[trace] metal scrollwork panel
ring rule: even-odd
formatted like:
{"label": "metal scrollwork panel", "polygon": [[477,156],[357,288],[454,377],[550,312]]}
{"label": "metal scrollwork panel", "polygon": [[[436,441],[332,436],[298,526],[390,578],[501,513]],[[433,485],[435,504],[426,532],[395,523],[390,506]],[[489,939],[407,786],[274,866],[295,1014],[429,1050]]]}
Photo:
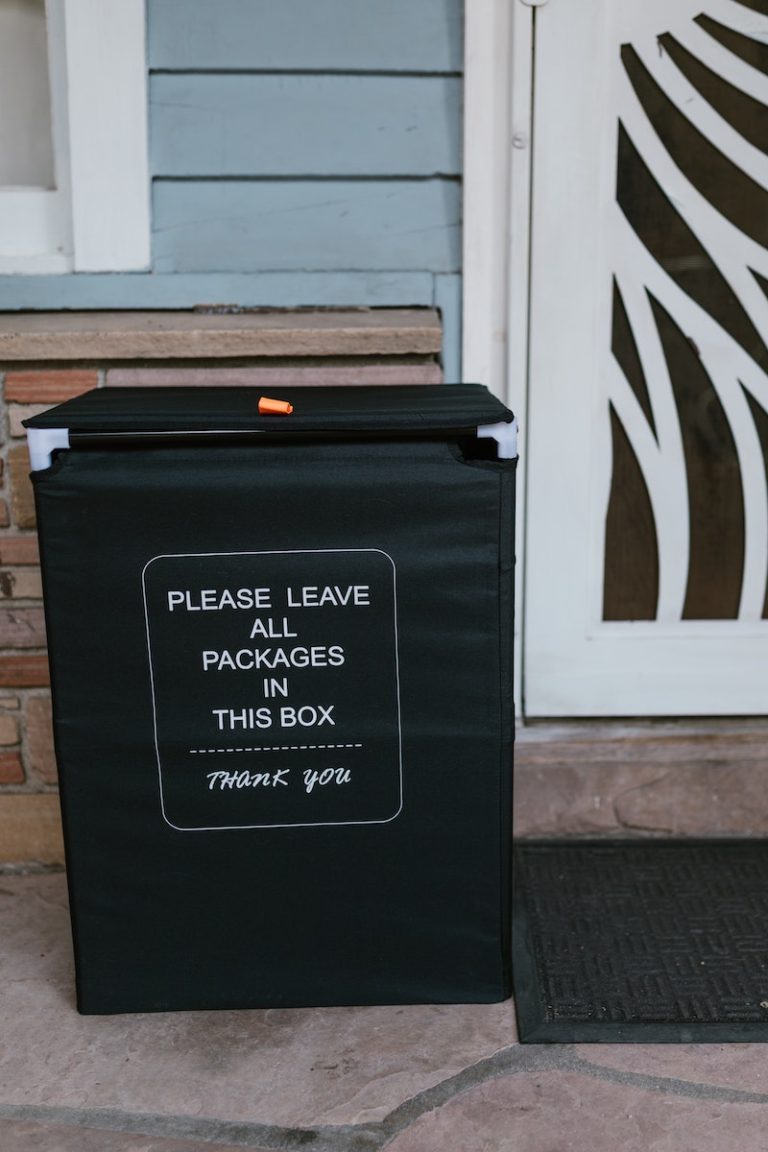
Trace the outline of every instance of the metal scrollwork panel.
{"label": "metal scrollwork panel", "polygon": [[686,620],[757,621],[768,618],[768,6],[767,0],[713,0],[671,6],[626,1],[622,4],[615,216],[612,228],[615,271],[608,412],[612,457],[606,522],[603,615],[604,620],[654,620],[668,624]]}

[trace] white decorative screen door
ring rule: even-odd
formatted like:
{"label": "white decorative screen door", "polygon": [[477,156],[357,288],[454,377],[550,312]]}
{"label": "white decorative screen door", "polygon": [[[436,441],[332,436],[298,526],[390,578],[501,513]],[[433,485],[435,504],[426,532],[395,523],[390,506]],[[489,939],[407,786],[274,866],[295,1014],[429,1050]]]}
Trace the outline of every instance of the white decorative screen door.
{"label": "white decorative screen door", "polygon": [[531,346],[528,427],[528,492],[525,569],[524,706],[528,716],[760,714],[768,709],[768,0],[551,0],[536,9],[533,141]]}

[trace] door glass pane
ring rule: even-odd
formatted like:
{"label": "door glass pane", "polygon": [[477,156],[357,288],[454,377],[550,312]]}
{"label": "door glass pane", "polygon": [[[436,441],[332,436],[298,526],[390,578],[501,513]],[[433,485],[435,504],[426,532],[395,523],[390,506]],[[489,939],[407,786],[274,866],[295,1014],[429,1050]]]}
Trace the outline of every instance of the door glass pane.
{"label": "door glass pane", "polygon": [[55,179],[54,172],[45,0],[0,0],[0,186],[27,186],[53,188]]}

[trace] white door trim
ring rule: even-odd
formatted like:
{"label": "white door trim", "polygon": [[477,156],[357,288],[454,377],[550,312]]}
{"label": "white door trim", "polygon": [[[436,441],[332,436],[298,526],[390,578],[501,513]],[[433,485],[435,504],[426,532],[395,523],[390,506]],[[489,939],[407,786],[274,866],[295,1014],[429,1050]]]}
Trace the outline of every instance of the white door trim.
{"label": "white door trim", "polygon": [[[600,0],[584,0],[579,5],[549,4],[536,18],[536,83],[530,369],[527,567],[525,634],[527,715],[535,717],[762,715],[768,713],[768,621],[761,618],[768,536],[764,459],[742,392],[748,378],[762,407],[768,395],[765,373],[639,239],[628,216],[617,207],[618,118],[666,198],[737,292],[748,282],[747,267],[768,268],[767,252],[728,222],[676,165],[628,79],[620,48],[627,43],[666,84],[674,74],[673,63],[659,59],[657,36],[666,30],[684,45],[694,38],[700,11],[737,27],[747,9],[729,0],[686,0],[670,6],[658,0],[612,5]],[[730,428],[743,486],[745,554],[739,619],[683,619],[689,560],[689,501],[680,414],[648,292],[695,349]],[[648,487],[659,554],[659,607],[654,620],[605,620],[603,609],[605,533],[612,479],[611,405],[619,420]],[[653,418],[649,422],[612,353],[612,278],[616,275],[641,361]],[[684,117],[710,117],[704,98],[693,114],[689,95],[679,81],[675,90]],[[744,307],[757,300],[755,329],[765,332],[765,301],[756,287]]]}
{"label": "white door trim", "polygon": [[515,674],[517,710],[521,711],[522,688],[523,550],[525,519],[526,419],[528,383],[528,346],[533,36],[534,12],[523,0],[465,0],[463,223],[463,318],[462,379],[485,384],[514,410],[521,427],[522,463],[517,475]]}

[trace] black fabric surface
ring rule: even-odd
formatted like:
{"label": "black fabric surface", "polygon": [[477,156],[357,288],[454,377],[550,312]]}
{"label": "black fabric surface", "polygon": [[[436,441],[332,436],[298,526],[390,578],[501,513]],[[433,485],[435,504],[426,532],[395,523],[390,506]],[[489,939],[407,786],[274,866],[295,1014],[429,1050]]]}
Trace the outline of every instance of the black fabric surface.
{"label": "black fabric surface", "polygon": [[288,399],[295,408],[290,416],[259,416],[258,409],[259,390],[249,387],[202,387],[189,389],[176,387],[112,388],[95,389],[24,421],[27,428],[68,428],[72,433],[119,432],[202,431],[213,429],[294,432],[321,431],[398,431],[463,429],[512,419],[512,413],[481,384],[441,386],[334,387],[288,387],[273,393],[277,399]]}
{"label": "black fabric surface", "polygon": [[515,889],[513,931],[514,985],[520,1037],[523,1042],[675,1043],[768,1040],[768,841],[576,841],[520,842],[515,849]]}
{"label": "black fabric surface", "polygon": [[[58,454],[51,468],[35,476],[80,1010],[87,1013],[228,1007],[497,1000],[509,995],[509,843],[513,717],[511,673],[514,463],[464,459],[454,443],[417,442],[330,445],[72,450]],[[253,707],[332,706],[333,725],[218,731],[218,722]],[[320,666],[248,670],[201,666],[201,653],[242,652],[313,649]],[[272,588],[271,610],[197,607],[204,590]],[[286,610],[287,589],[330,587],[342,598],[356,585],[365,604],[311,604]],[[280,772],[286,785],[211,788],[208,774]],[[350,778],[306,789],[303,774],[330,766]],[[263,698],[265,675],[286,683],[288,697]],[[258,617],[263,629],[298,634],[290,639],[249,635]],[[331,650],[340,648],[345,662],[331,667]]]}

